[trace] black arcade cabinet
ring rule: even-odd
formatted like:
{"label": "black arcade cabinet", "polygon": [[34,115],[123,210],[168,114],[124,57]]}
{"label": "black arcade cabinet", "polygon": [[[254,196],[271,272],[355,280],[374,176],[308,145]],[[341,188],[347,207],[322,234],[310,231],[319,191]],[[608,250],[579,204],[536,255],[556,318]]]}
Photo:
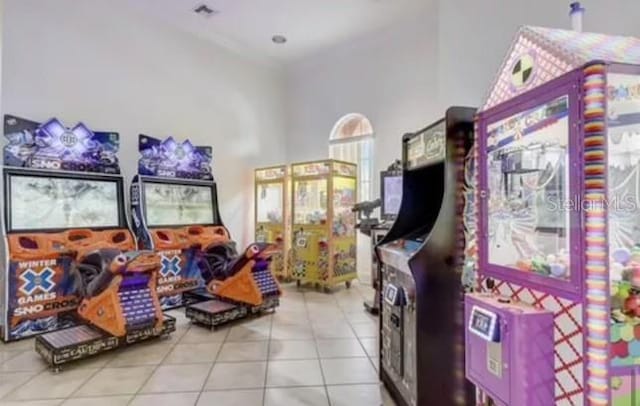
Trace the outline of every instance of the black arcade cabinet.
{"label": "black arcade cabinet", "polygon": [[440,406],[474,404],[474,388],[464,377],[464,331],[462,327],[463,295],[461,281],[464,238],[462,219],[462,196],[464,163],[473,145],[473,121],[475,108],[452,107],[447,110],[445,118],[415,133],[405,135],[402,140],[403,159],[402,164],[402,200],[397,217],[391,228],[377,248],[377,253],[382,264],[382,292],[380,326],[380,371],[381,379],[397,403],[402,406]]}

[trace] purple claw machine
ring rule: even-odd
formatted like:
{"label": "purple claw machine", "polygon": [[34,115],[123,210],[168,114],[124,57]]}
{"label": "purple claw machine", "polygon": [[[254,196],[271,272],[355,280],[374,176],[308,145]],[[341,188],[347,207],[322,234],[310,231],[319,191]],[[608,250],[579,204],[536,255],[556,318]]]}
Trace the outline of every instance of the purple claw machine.
{"label": "purple claw machine", "polygon": [[466,375],[478,388],[477,404],[515,406],[588,405],[640,406],[640,39],[535,27],[521,28],[476,121],[476,188],[467,193],[467,205],[476,205],[476,221],[467,223],[467,235],[477,235],[477,252],[472,259],[478,271],[475,292],[466,295]]}

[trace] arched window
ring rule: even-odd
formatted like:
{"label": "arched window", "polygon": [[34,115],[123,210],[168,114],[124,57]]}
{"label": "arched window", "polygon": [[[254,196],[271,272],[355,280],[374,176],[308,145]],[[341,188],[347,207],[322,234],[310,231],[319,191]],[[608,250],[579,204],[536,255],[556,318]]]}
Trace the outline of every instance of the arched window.
{"label": "arched window", "polygon": [[356,113],[352,113],[341,118],[335,125],[331,133],[329,144],[329,158],[356,163],[358,167],[358,201],[368,201],[373,199],[373,178],[374,164],[373,160],[374,146],[374,135],[372,126],[370,122],[365,116]]}

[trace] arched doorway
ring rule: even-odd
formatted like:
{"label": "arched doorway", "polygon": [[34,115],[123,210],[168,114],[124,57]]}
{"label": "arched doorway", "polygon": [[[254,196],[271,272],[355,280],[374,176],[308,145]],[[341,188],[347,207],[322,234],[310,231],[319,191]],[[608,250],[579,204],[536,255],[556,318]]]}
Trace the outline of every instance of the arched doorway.
{"label": "arched doorway", "polygon": [[372,200],[374,184],[373,176],[374,168],[374,135],[373,128],[368,118],[361,114],[357,113],[350,113],[338,120],[330,134],[329,143],[329,158],[336,159],[356,163],[358,166],[358,201],[363,201]]}

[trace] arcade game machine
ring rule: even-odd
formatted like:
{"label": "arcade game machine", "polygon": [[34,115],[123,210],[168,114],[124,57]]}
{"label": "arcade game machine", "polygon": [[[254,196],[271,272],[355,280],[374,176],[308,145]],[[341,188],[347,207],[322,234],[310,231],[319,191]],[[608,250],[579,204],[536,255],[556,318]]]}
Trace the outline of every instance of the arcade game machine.
{"label": "arcade game machine", "polygon": [[351,281],[357,278],[356,259],[356,216],[352,211],[357,194],[357,168],[355,164],[333,160],[298,163],[292,165],[293,198],[292,203],[292,276],[299,286],[306,283],[310,283],[323,287],[327,292],[336,285],[343,282],[350,288]]}
{"label": "arcade game machine", "polygon": [[14,340],[40,334],[35,341],[36,351],[53,367],[121,346],[168,333],[175,329],[175,320],[162,314],[155,290],[155,277],[159,264],[151,254],[135,251],[135,240],[128,228],[125,214],[123,182],[116,154],[119,146],[118,134],[109,132],[93,132],[81,123],[68,130],[56,119],[39,123],[12,116],[5,116],[5,134],[9,142],[4,148],[4,231],[7,254],[3,296],[2,336],[4,340]]}
{"label": "arcade game machine", "polygon": [[286,165],[255,169],[255,237],[257,242],[274,244],[279,249],[272,255],[271,268],[272,272],[281,280],[287,280],[289,276],[288,267],[288,259],[290,232],[288,228],[290,224],[289,205],[288,197],[290,193],[288,169]]}
{"label": "arcade game machine", "polygon": [[162,265],[158,281],[158,294],[167,300],[165,306],[186,305],[186,317],[194,321],[211,327],[277,307],[281,290],[270,269],[271,256],[279,248],[268,243],[251,244],[241,255],[237,254],[235,246],[221,220],[218,209],[216,184],[211,172],[212,147],[197,147],[186,141],[179,143],[170,137],[162,140],[140,134],[139,141],[140,158],[139,171],[132,184],[132,212],[134,227],[140,243],[143,247],[154,250]]}
{"label": "arcade game machine", "polygon": [[462,339],[462,294],[461,279],[463,254],[460,242],[464,237],[462,230],[462,190],[464,162],[473,144],[473,108],[450,107],[444,118],[418,132],[405,135],[402,140],[403,157],[402,200],[396,220],[376,249],[382,266],[382,300],[380,320],[380,371],[381,379],[396,402],[402,406],[443,405],[467,405],[473,402],[473,388],[464,378]]}
{"label": "arcade game machine", "polygon": [[522,27],[477,118],[477,191],[474,199],[477,203],[478,284],[475,292],[466,295],[466,375],[479,389],[477,404],[510,406],[553,405],[595,405],[640,406],[640,265],[640,39],[535,27]]}
{"label": "arcade game machine", "polygon": [[131,207],[132,223],[140,249],[155,250],[161,263],[157,284],[157,288],[162,307],[166,309],[183,306],[189,300],[201,300],[210,298],[203,289],[204,283],[199,261],[200,248],[206,249],[208,245],[219,245],[235,252],[230,243],[229,234],[219,218],[216,187],[211,171],[212,147],[193,146],[188,140],[181,143],[170,137],[164,140],[140,134],[138,142],[139,153],[138,174],[134,177],[131,187]]}
{"label": "arcade game machine", "polygon": [[[402,164],[400,160],[397,160],[384,171],[380,172],[380,185],[382,198],[372,202],[365,202],[357,204],[352,211],[359,213],[359,222],[356,227],[364,234],[371,238],[372,250],[371,279],[372,285],[375,290],[373,300],[364,302],[365,309],[372,314],[376,315],[379,313],[380,291],[379,275],[381,270],[381,265],[376,255],[375,248],[382,240],[395,220],[400,207],[402,196]],[[369,218],[372,211],[380,206],[380,212],[381,222],[376,219]],[[361,215],[365,216],[364,220]]]}

